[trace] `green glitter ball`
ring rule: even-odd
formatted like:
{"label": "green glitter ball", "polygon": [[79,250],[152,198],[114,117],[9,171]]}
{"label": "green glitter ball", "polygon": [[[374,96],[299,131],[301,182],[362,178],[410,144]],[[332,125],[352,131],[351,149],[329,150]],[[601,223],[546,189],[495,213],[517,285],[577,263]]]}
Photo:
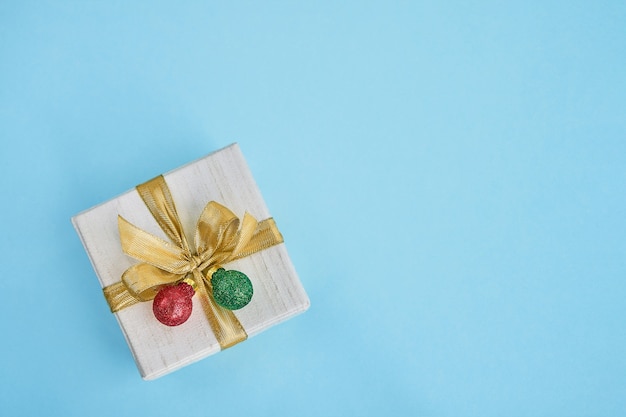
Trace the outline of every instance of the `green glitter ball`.
{"label": "green glitter ball", "polygon": [[234,270],[225,270],[221,268],[212,274],[211,282],[213,289],[213,299],[221,306],[230,310],[237,310],[246,306],[250,301],[253,295],[253,287],[249,278],[241,272]]}

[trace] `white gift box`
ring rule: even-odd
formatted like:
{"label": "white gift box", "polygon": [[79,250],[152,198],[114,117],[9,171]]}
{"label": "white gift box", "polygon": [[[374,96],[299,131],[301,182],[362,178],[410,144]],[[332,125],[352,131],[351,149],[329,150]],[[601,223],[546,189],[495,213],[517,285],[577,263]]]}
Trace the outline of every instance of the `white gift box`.
{"label": "white gift box", "polygon": [[[271,217],[256,184],[237,144],[233,144],[196,161],[163,175],[169,187],[186,235],[193,236],[197,220],[208,201],[215,201],[227,207],[241,219],[246,211],[260,221]],[[124,334],[142,377],[147,380],[154,379],[220,351],[220,346],[213,333],[197,297],[193,297],[193,312],[188,321],[177,327],[167,327],[154,318],[151,302],[141,302],[114,313]],[[249,305],[234,312],[249,338],[309,308],[309,299],[301,284],[289,257],[284,242],[225,265],[229,269],[245,272],[252,282],[255,293]],[[103,288],[118,282],[126,269],[139,262],[122,252],[118,228],[118,215],[144,230],[164,239],[169,240],[151,215],[138,193],[134,189],[77,215],[72,220]],[[280,219],[276,220],[280,229]]]}

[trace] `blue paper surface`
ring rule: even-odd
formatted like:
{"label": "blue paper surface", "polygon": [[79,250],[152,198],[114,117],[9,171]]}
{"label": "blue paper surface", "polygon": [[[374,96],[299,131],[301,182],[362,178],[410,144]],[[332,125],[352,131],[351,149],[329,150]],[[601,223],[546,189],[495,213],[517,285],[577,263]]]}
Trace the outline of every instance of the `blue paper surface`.
{"label": "blue paper surface", "polygon": [[[120,416],[295,416],[626,416],[626,119],[626,5],[622,2],[403,2],[145,2],[5,1],[0,4],[0,147],[1,233],[0,407],[3,415]],[[153,382],[141,381],[115,318],[108,312],[94,273],[69,220],[72,215],[234,141],[238,141],[284,237],[313,307],[306,313],[233,348]]]}

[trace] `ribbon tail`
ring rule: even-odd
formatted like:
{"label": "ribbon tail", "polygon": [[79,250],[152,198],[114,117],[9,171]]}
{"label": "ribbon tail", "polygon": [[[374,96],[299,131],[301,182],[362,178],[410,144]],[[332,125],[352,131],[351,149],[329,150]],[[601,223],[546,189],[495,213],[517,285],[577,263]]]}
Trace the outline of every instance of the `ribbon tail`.
{"label": "ribbon tail", "polygon": [[216,304],[212,296],[212,289],[209,283],[205,281],[200,271],[194,268],[193,273],[197,286],[196,291],[211,328],[219,343],[222,350],[229,348],[247,339],[247,334],[236,316],[229,310],[223,308]]}
{"label": "ribbon tail", "polygon": [[105,296],[107,302],[110,308],[112,313],[114,313],[131,306],[140,302],[140,300],[135,297],[130,293],[122,281],[116,283],[103,288],[103,292]]}

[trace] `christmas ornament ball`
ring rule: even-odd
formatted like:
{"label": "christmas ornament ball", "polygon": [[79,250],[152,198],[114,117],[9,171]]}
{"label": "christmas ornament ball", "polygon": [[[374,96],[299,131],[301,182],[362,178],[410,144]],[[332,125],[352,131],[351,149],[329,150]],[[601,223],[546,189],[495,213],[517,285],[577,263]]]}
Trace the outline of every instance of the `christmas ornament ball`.
{"label": "christmas ornament ball", "polygon": [[253,287],[251,281],[244,273],[234,270],[225,270],[220,267],[212,276],[211,283],[212,287],[213,297],[217,304],[229,310],[237,310],[246,306],[250,301],[253,295]]}
{"label": "christmas ornament ball", "polygon": [[184,282],[182,282],[176,285],[166,286],[160,289],[153,301],[153,312],[158,321],[168,326],[177,326],[182,324],[187,321],[191,314],[193,306],[192,298],[195,292],[192,286]]}

